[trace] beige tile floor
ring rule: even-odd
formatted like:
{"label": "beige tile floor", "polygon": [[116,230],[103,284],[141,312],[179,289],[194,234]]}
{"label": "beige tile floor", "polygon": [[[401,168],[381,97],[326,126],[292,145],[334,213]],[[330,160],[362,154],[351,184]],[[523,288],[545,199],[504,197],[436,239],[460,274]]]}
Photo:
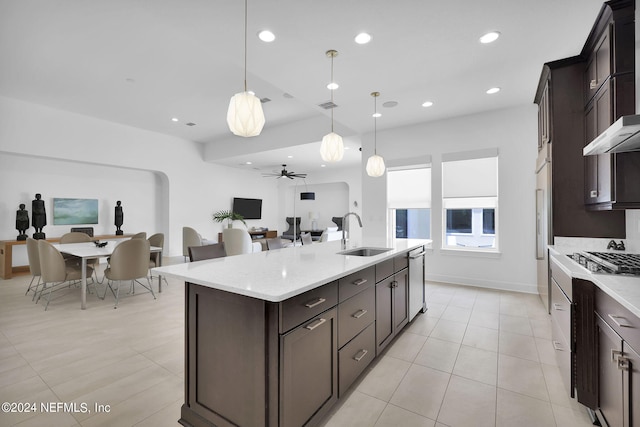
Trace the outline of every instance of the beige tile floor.
{"label": "beige tile floor", "polygon": [[[338,404],[323,423],[324,427],[389,426],[397,427],[432,426],[589,426],[589,420],[583,408],[569,398],[563,388],[551,345],[549,320],[537,296],[441,284],[427,284],[428,312],[417,317],[358,381],[344,400]],[[24,295],[30,277],[19,276],[0,283],[0,402],[37,403],[38,411],[28,413],[0,413],[0,426],[176,426],[183,400],[183,358],[184,296],[181,282],[170,280],[156,300],[142,290],[122,298],[117,309],[113,310],[113,299],[99,300],[93,295],[88,295],[88,310],[79,310],[79,289],[62,290],[46,312]],[[39,405],[44,402],[77,403],[77,412],[42,413]],[[96,412],[96,405],[103,405],[103,412]]]}

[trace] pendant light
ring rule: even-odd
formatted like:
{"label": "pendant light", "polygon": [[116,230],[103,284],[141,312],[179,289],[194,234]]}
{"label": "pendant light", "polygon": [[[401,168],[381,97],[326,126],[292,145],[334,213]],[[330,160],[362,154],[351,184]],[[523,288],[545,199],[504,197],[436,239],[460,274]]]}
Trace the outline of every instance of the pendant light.
{"label": "pendant light", "polygon": [[227,121],[229,128],[233,134],[244,137],[258,136],[261,132],[265,123],[265,119],[260,99],[251,92],[247,91],[247,0],[245,0],[244,41],[244,91],[238,93],[231,97],[227,115]]}
{"label": "pendant light", "polygon": [[377,109],[377,97],[381,94],[378,92],[372,92],[371,95],[374,99],[374,155],[370,157],[367,162],[366,169],[367,174],[372,177],[379,177],[383,175],[385,171],[385,166],[383,158],[377,154],[377,116],[378,118]]}
{"label": "pendant light", "polygon": [[335,88],[333,76],[333,60],[339,53],[335,50],[330,50],[326,52],[327,57],[331,58],[331,79],[330,83],[331,97],[331,104],[333,105],[331,109],[331,132],[323,137],[320,151],[322,159],[327,162],[336,162],[342,160],[344,153],[344,149],[342,137],[334,132],[333,121],[333,110],[335,107],[333,104],[333,92]]}

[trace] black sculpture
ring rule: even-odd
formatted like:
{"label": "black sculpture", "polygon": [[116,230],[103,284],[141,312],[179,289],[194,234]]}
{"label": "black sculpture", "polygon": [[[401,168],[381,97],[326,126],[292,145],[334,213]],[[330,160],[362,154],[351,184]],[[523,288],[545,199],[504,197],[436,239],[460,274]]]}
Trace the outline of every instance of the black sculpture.
{"label": "black sculpture", "polygon": [[29,217],[28,212],[25,208],[25,204],[20,204],[19,209],[16,213],[16,229],[20,232],[16,239],[19,241],[25,241],[27,238],[26,230],[28,230],[29,226]]}
{"label": "black sculpture", "polygon": [[45,203],[41,198],[41,194],[39,193],[35,194],[36,199],[32,201],[32,225],[35,229],[35,233],[33,234],[33,238],[37,240],[40,239],[46,239],[46,236],[42,229],[47,224],[46,220],[46,216]]}
{"label": "black sculpture", "polygon": [[117,201],[115,209],[115,222],[116,230],[115,234],[118,235],[123,235],[123,230],[122,232],[121,227],[123,223],[123,209],[121,205],[121,201]]}

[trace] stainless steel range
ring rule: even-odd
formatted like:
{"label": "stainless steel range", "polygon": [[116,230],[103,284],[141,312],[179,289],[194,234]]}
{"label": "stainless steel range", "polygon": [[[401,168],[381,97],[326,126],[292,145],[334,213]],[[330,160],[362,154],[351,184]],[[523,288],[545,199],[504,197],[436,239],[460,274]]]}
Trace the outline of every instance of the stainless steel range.
{"label": "stainless steel range", "polygon": [[616,274],[635,275],[640,275],[640,254],[613,252],[578,252],[569,256],[581,265],[593,272],[600,273]]}

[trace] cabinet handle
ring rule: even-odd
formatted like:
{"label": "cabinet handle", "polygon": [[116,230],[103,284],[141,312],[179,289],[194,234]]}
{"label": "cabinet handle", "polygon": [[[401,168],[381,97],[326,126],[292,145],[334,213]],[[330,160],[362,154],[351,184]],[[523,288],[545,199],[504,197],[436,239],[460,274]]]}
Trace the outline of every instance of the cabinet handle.
{"label": "cabinet handle", "polygon": [[[622,327],[633,328],[634,326],[628,322],[626,318],[622,316],[616,315],[608,314],[608,316],[618,327]],[[618,320],[622,318],[622,321]]]}
{"label": "cabinet handle", "polygon": [[358,286],[359,286],[367,282],[367,279],[362,278],[352,282],[353,285]]}
{"label": "cabinet handle", "polygon": [[591,190],[590,193],[590,198],[597,198],[597,190]]}
{"label": "cabinet handle", "polygon": [[618,362],[618,360],[621,356],[622,358],[623,353],[622,351],[614,349],[611,349],[611,361],[614,362]]}
{"label": "cabinet handle", "polygon": [[629,359],[626,357],[622,357],[622,356],[617,359],[617,365],[618,369],[625,371],[628,371],[630,366],[629,365]]}
{"label": "cabinet handle", "polygon": [[398,282],[394,280],[394,282],[393,280],[390,284],[390,288],[394,288],[398,287]]}
{"label": "cabinet handle", "polygon": [[317,300],[313,302],[309,302],[304,305],[308,308],[313,308],[325,302],[327,300],[323,298],[318,298]]}
{"label": "cabinet handle", "polygon": [[562,344],[557,341],[553,341],[553,346],[556,351],[564,351],[564,347],[563,349]]}
{"label": "cabinet handle", "polygon": [[356,355],[353,359],[358,362],[361,361],[368,352],[368,350],[364,349],[363,349],[357,354]]}
{"label": "cabinet handle", "polygon": [[312,323],[306,326],[305,328],[311,331],[318,327],[326,322],[326,319],[322,318],[318,319]]}
{"label": "cabinet handle", "polygon": [[367,310],[363,309],[360,309],[360,310],[352,315],[352,317],[358,319],[363,316],[363,315],[367,313]]}
{"label": "cabinet handle", "polygon": [[555,303],[553,304],[554,310],[561,311],[565,311],[565,310],[561,304]]}
{"label": "cabinet handle", "polygon": [[591,80],[589,84],[590,89],[592,90],[597,88],[597,80],[593,79],[595,80]]}

